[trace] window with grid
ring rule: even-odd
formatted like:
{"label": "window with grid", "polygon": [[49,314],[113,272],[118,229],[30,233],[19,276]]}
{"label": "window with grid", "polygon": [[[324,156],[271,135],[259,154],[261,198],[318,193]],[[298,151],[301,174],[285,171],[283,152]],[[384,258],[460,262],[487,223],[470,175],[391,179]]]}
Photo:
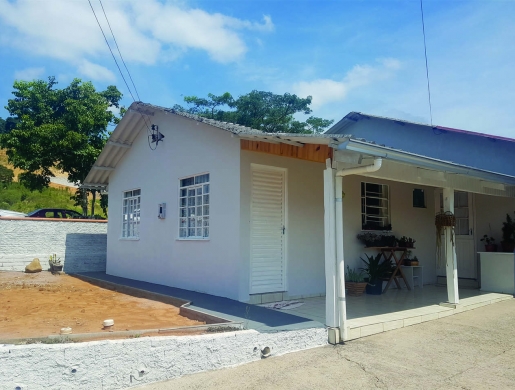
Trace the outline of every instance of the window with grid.
{"label": "window with grid", "polygon": [[179,238],[205,239],[209,238],[209,215],[210,191],[209,174],[207,173],[180,179],[179,219]]}
{"label": "window with grid", "polygon": [[122,238],[139,238],[140,211],[140,207],[141,189],[136,189],[138,190],[125,191],[123,195],[122,227]]}
{"label": "window with grid", "polygon": [[361,182],[361,201],[362,223],[362,230],[391,230],[389,197],[389,189],[388,185]]}

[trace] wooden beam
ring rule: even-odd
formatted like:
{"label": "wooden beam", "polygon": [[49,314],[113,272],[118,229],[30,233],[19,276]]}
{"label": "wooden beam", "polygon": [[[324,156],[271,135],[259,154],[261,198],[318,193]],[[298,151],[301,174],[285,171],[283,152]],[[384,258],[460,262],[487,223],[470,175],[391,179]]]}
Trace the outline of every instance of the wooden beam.
{"label": "wooden beam", "polygon": [[261,141],[254,141],[242,139],[240,141],[241,150],[271,154],[286,157],[294,158],[321,163],[325,163],[328,158],[333,159],[333,149],[327,145],[315,144],[306,144],[302,147],[282,143],[280,144]]}

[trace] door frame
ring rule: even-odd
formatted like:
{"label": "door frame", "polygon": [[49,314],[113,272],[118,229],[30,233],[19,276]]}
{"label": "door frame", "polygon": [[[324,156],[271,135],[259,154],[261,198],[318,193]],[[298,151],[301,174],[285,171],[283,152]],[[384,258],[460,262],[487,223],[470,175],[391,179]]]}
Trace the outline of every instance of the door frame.
{"label": "door frame", "polygon": [[[471,192],[466,191],[454,190],[454,193],[459,192],[464,192],[468,194],[469,211],[469,229],[473,232],[470,234],[473,245],[473,253],[475,253],[473,264],[475,276],[475,278],[464,277],[460,277],[460,273],[458,270],[458,279],[463,279],[474,280],[479,281],[479,272],[477,254],[477,245],[476,226],[477,224],[476,219],[475,194]],[[443,192],[443,188],[435,188],[435,214],[440,212],[440,197]],[[444,275],[441,275],[441,269],[438,268],[438,260],[436,263],[436,277],[446,277],[445,273],[444,271]],[[445,249],[443,245],[441,251],[444,253],[441,255],[445,256]],[[470,224],[471,218],[472,220],[472,224]],[[457,239],[456,235],[454,239]],[[437,257],[438,255],[437,251],[436,253]],[[441,242],[444,244],[444,241]]]}
{"label": "door frame", "polygon": [[[249,293],[250,295],[259,294],[265,294],[277,292],[283,292],[288,291],[288,280],[287,276],[288,268],[288,258],[287,253],[289,228],[288,225],[288,172],[287,168],[254,163],[251,163],[250,172],[250,195],[249,236]],[[279,291],[261,292],[253,292],[252,287],[252,249],[253,245],[252,242],[253,238],[252,229],[253,201],[252,184],[253,177],[252,173],[256,170],[264,170],[280,172],[284,173],[283,194],[283,221],[285,232],[283,235],[283,264],[284,268],[282,284],[283,284],[283,290]]]}

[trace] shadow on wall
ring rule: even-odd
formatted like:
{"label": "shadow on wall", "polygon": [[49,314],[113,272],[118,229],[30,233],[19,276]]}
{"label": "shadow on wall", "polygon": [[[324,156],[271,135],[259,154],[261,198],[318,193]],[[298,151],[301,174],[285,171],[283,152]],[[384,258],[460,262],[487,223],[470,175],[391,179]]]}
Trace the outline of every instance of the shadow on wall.
{"label": "shadow on wall", "polygon": [[106,272],[107,234],[92,234],[70,233],[66,235],[65,250],[65,256],[63,270],[66,273],[91,272]]}

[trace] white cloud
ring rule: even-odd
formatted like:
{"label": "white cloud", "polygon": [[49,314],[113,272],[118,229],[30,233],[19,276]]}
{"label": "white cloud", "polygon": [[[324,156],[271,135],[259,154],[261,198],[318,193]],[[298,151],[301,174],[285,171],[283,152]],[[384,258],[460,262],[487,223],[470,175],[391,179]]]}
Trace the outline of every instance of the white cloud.
{"label": "white cloud", "polygon": [[41,75],[45,72],[45,68],[41,67],[35,67],[31,68],[27,68],[22,70],[15,71],[14,76],[15,80],[33,81],[32,80],[40,78]]}
{"label": "white cloud", "polygon": [[108,69],[100,65],[90,62],[84,59],[78,67],[78,71],[82,74],[94,80],[99,81],[103,81],[114,82],[116,79],[115,75]]}
{"label": "white cloud", "polygon": [[[105,2],[104,7],[125,60],[149,65],[161,61],[172,61],[189,50],[194,49],[206,52],[213,61],[224,63],[236,61],[243,57],[248,50],[240,30],[254,31],[263,33],[273,31],[274,26],[270,16],[264,16],[261,23],[238,19],[217,13],[210,13],[197,8],[188,8],[182,3],[168,2],[162,3],[157,0],[138,1],[131,0],[123,2]],[[54,58],[83,66],[83,60],[98,60],[110,55],[109,51],[88,2],[84,1],[55,0],[50,3],[43,1],[20,0],[16,1],[0,0],[0,30],[1,42],[27,51],[32,54]],[[105,17],[97,2],[92,2],[96,14],[114,50],[116,51]]]}
{"label": "white cloud", "polygon": [[296,94],[302,97],[307,96],[312,96],[312,108],[315,109],[319,108],[325,104],[344,100],[352,89],[386,79],[390,77],[401,68],[401,62],[395,59],[390,58],[386,59],[381,59],[377,60],[378,65],[356,65],[350,70],[346,74],[343,78],[338,80],[326,79],[317,79],[310,81],[301,81],[293,84],[292,89]]}

